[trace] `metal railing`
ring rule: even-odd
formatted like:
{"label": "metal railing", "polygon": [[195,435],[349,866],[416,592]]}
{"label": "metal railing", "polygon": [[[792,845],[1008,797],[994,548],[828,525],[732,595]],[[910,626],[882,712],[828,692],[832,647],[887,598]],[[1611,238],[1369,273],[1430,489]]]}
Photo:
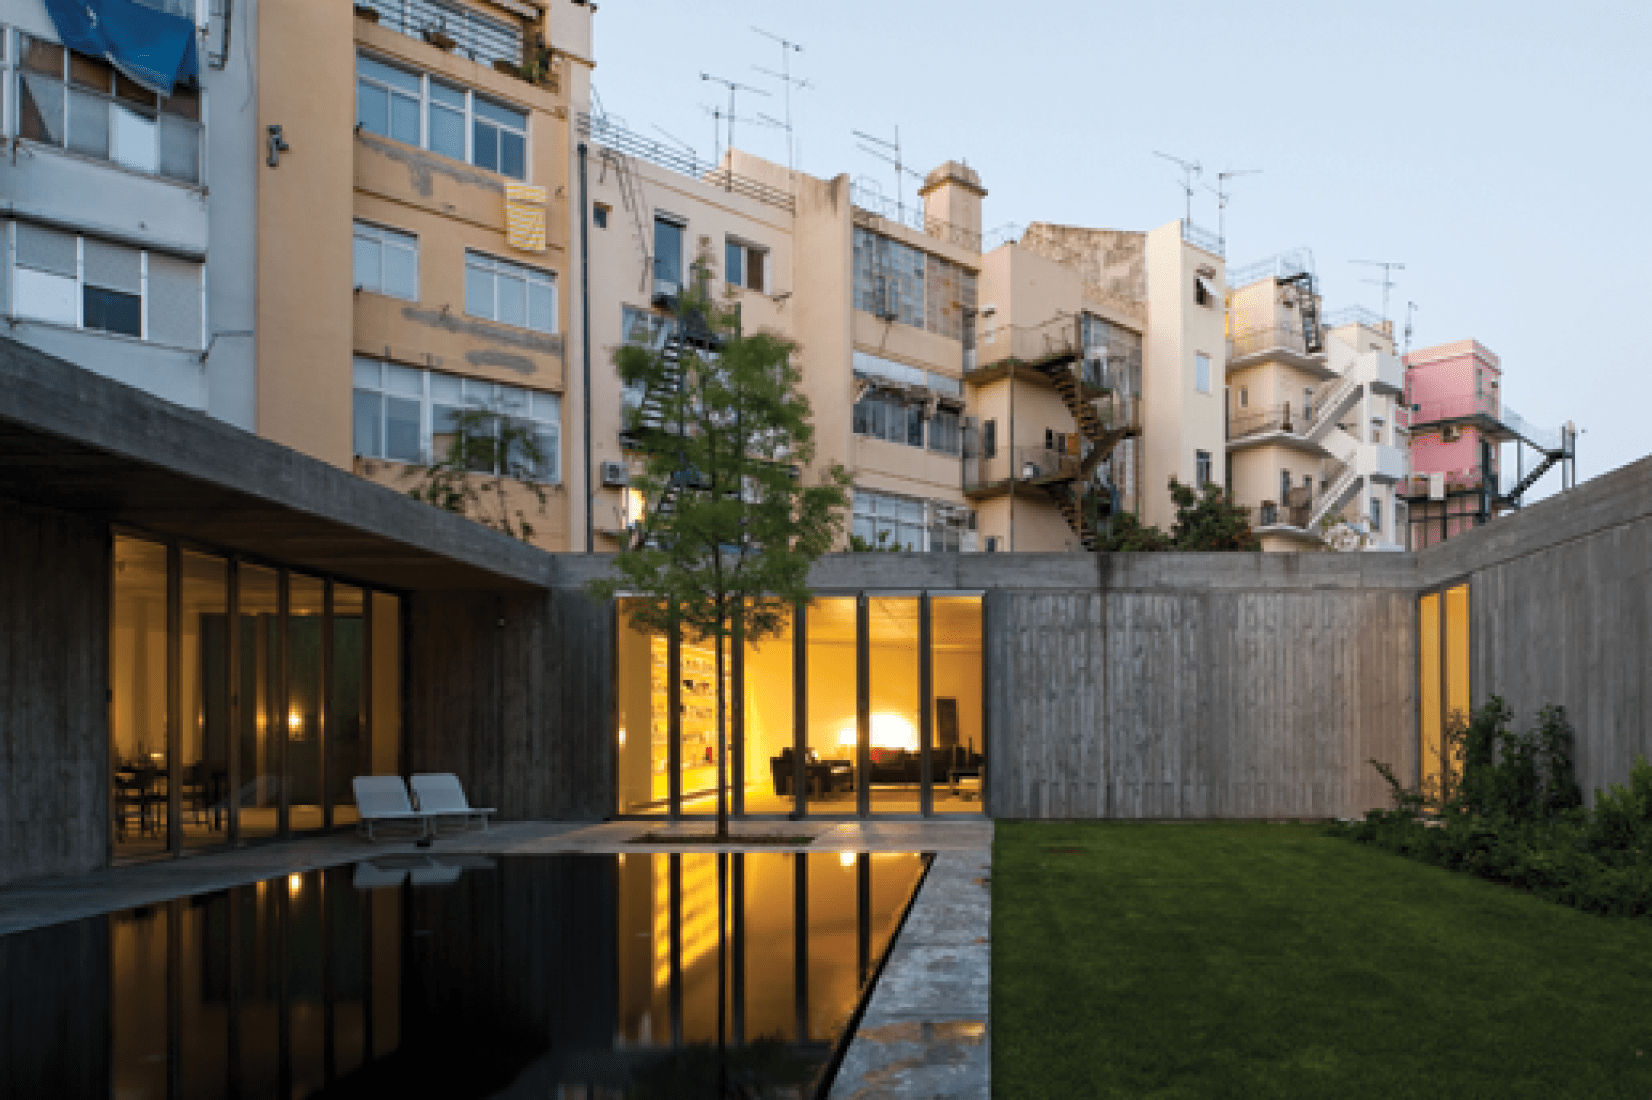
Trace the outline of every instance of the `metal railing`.
{"label": "metal railing", "polygon": [[1326,329],[1352,324],[1357,324],[1391,334],[1391,323],[1375,312],[1362,306],[1354,305],[1340,308],[1326,313],[1323,322]]}
{"label": "metal railing", "polygon": [[1079,444],[1077,433],[1066,438],[1071,442],[1064,448],[1038,446],[1000,447],[992,456],[978,455],[963,461],[963,488],[967,490],[993,486],[1014,480],[1032,482],[1055,478],[1076,478],[1081,471],[1082,459],[1074,450]]}
{"label": "metal railing", "polygon": [[1501,411],[1501,422],[1512,432],[1533,447],[1546,452],[1555,452],[1562,449],[1562,437],[1559,429],[1540,428],[1528,421],[1504,402]]}
{"label": "metal railing", "polygon": [[578,132],[580,137],[619,153],[633,156],[671,171],[698,179],[712,186],[775,206],[790,213],[796,208],[793,194],[698,159],[697,155],[635,133],[605,119],[582,112],[578,116]]}
{"label": "metal railing", "polygon": [[1028,326],[1000,325],[981,332],[976,357],[977,369],[983,369],[1012,360],[1022,363],[1032,363],[1062,354],[1076,354],[1080,352],[1080,318],[1072,315],[1059,315],[1041,324]]}
{"label": "metal railing", "polygon": [[1300,329],[1287,325],[1274,326],[1258,326],[1234,333],[1228,337],[1228,357],[1230,361],[1268,350],[1279,349],[1307,355],[1305,338]]}
{"label": "metal railing", "polygon": [[1495,421],[1500,421],[1497,395],[1489,393],[1445,395],[1412,404],[1411,419],[1413,426],[1420,426],[1440,421],[1478,417],[1485,417]]}
{"label": "metal railing", "polygon": [[863,214],[895,222],[934,238],[975,253],[982,251],[982,234],[927,215],[921,202],[903,203],[887,198],[871,188],[851,183],[851,204]]}
{"label": "metal railing", "polygon": [[1297,432],[1306,427],[1309,419],[1300,408],[1294,409],[1289,402],[1278,405],[1240,410],[1229,417],[1228,440],[1236,440],[1269,432]]}
{"label": "metal railing", "polygon": [[487,17],[456,4],[451,5],[431,0],[354,0],[355,8],[376,12],[379,26],[441,46],[444,37],[453,41],[452,51],[478,63],[490,65],[499,60],[513,66],[522,65],[524,56],[522,29]]}
{"label": "metal railing", "polygon": [[1288,278],[1303,272],[1311,273],[1314,269],[1311,250],[1305,247],[1285,251],[1247,265],[1228,269],[1226,283],[1229,288],[1238,288],[1265,278]]}
{"label": "metal railing", "polygon": [[1259,526],[1264,527],[1279,526],[1283,525],[1305,530],[1309,526],[1311,515],[1311,503],[1281,505],[1274,501],[1268,500],[1262,502],[1259,511]]}
{"label": "metal railing", "polygon": [[1219,256],[1225,256],[1225,243],[1223,238],[1217,234],[1196,225],[1184,218],[1181,222],[1181,236],[1184,241]]}
{"label": "metal railing", "polygon": [[[1499,479],[1496,473],[1481,471],[1478,467],[1469,469],[1445,471],[1443,485],[1446,494],[1454,494],[1488,489],[1494,494],[1498,491]],[[1431,473],[1424,472],[1410,474],[1396,482],[1396,495],[1413,498],[1427,498],[1430,494]]]}

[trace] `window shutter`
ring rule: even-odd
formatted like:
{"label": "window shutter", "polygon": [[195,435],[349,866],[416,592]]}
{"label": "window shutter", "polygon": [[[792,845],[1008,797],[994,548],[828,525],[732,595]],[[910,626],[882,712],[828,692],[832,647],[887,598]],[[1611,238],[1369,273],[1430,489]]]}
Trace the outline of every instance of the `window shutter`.
{"label": "window shutter", "polygon": [[152,252],[149,257],[148,288],[148,339],[154,342],[189,348],[201,348],[202,310],[201,265]]}
{"label": "window shutter", "polygon": [[90,285],[134,295],[142,294],[141,254],[138,250],[87,238],[84,244],[84,281]]}
{"label": "window shutter", "polygon": [[16,255],[17,265],[70,278],[77,278],[76,236],[25,223],[17,223]]}

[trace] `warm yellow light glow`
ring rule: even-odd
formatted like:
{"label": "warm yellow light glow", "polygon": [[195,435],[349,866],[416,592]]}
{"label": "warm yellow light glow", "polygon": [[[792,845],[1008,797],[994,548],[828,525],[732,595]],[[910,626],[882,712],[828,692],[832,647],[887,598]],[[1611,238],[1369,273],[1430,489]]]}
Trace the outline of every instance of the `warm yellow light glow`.
{"label": "warm yellow light glow", "polygon": [[623,726],[619,729],[618,740],[619,745],[622,749],[626,744],[627,737],[626,730]]}
{"label": "warm yellow light glow", "polygon": [[839,853],[839,861],[841,866],[846,867],[854,866],[856,861],[856,853],[851,851],[843,851]]}
{"label": "warm yellow light glow", "polygon": [[301,874],[291,874],[288,880],[289,893],[295,895],[301,892],[303,887],[303,878]]}
{"label": "warm yellow light glow", "polygon": [[303,728],[304,722],[302,713],[297,710],[292,710],[289,715],[289,731],[290,739],[297,740],[302,738]]}
{"label": "warm yellow light glow", "polygon": [[[876,712],[871,715],[870,745],[877,748],[904,749],[915,752],[919,750],[918,733],[909,720],[903,716],[892,712]],[[838,745],[853,748],[857,743],[857,727],[851,722],[839,730]]]}

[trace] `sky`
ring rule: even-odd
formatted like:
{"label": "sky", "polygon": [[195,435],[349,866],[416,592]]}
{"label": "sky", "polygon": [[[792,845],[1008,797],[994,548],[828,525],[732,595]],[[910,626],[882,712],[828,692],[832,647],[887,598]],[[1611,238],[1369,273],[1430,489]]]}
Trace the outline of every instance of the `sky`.
{"label": "sky", "polygon": [[[715,152],[713,106],[727,110],[727,90],[700,79],[703,72],[770,91],[768,98],[740,92],[736,113],[784,117],[781,70],[782,47],[754,26],[802,45],[789,55],[792,75],[810,82],[790,100],[798,167],[817,176],[869,177],[892,196],[894,169],[861,149],[855,130],[902,142],[904,158],[921,173],[950,158],[968,161],[987,187],[983,228],[1036,221],[1144,231],[1183,216],[1182,172],[1155,151],[1202,165],[1192,219],[1216,229],[1218,171],[1261,170],[1231,181],[1226,226],[1230,267],[1303,245],[1312,250],[1327,311],[1354,304],[1382,311],[1381,271],[1352,260],[1399,262],[1388,310],[1400,334],[1411,301],[1414,349],[1473,337],[1502,358],[1505,402],[1539,427],[1578,426],[1577,477],[1583,481],[1652,453],[1652,337],[1635,326],[1652,315],[1652,78],[1652,2],[1272,4],[1054,2],[984,3],[603,0],[595,17],[596,90],[606,111],[643,135],[681,139],[709,159]],[[785,163],[785,132],[743,120],[735,128],[739,148]],[[1559,490],[1559,474],[1550,472],[1527,502]]]}

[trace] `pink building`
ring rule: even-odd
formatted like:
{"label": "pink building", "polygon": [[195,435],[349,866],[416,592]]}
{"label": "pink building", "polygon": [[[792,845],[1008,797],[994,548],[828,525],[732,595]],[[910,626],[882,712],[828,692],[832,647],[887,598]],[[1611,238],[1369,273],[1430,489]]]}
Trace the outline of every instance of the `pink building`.
{"label": "pink building", "polygon": [[1412,548],[1420,549],[1490,519],[1498,496],[1499,441],[1507,437],[1501,400],[1500,358],[1475,340],[1464,340],[1406,354],[1403,358],[1406,367],[1405,400],[1410,406],[1410,441],[1411,477],[1402,485],[1407,500]]}

